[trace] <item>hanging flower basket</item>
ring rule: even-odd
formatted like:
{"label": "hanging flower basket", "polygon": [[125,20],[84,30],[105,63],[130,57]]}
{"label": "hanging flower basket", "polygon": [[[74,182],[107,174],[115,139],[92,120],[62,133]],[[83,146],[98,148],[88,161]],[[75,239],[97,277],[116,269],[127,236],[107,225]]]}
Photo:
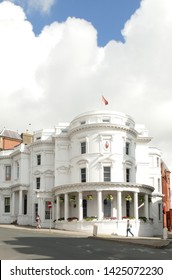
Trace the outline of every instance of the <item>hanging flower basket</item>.
{"label": "hanging flower basket", "polygon": [[139,199],[140,202],[143,203],[144,203],[145,199],[144,200],[144,196],[140,196]]}
{"label": "hanging flower basket", "polygon": [[64,203],[64,198],[62,197],[60,197],[60,203]]}
{"label": "hanging flower basket", "polygon": [[71,196],[69,200],[71,201],[69,202],[75,202],[76,198],[75,194],[74,196]]}
{"label": "hanging flower basket", "polygon": [[132,199],[131,195],[127,195],[125,198],[126,201],[130,201],[131,203]]}
{"label": "hanging flower basket", "polygon": [[93,200],[93,196],[91,195],[87,195],[87,200]]}
{"label": "hanging flower basket", "polygon": [[112,201],[113,199],[113,195],[112,194],[108,194],[107,196],[107,200],[108,200]]}

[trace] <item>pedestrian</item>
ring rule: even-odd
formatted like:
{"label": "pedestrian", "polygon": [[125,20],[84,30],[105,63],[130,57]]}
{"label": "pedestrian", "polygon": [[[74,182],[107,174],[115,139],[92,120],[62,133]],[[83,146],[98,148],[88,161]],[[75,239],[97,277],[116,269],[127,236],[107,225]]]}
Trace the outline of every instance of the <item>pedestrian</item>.
{"label": "pedestrian", "polygon": [[39,229],[41,228],[41,220],[39,215],[37,213],[36,217],[35,221],[36,219],[36,228]]}
{"label": "pedestrian", "polygon": [[135,235],[131,232],[131,228],[132,226],[129,219],[128,221],[127,219],[127,235],[126,235],[128,238],[128,233],[129,233],[133,236]]}

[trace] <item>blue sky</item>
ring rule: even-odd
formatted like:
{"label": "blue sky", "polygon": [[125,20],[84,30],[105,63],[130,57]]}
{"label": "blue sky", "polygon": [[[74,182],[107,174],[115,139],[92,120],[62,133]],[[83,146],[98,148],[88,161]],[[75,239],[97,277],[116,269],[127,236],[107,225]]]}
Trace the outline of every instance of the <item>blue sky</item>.
{"label": "blue sky", "polygon": [[[0,75],[1,79],[0,86],[0,128],[4,127],[22,132],[28,129],[28,123],[33,125],[29,128],[33,131],[56,126],[58,122],[69,122],[81,113],[89,111],[102,109],[101,96],[105,96],[109,103],[104,109],[122,112],[128,114],[138,123],[143,123],[150,132],[154,144],[161,149],[168,167],[170,162],[172,171],[172,130],[168,130],[172,125],[171,111],[172,105],[172,81],[171,77],[172,67],[172,0],[112,0],[11,0],[9,1],[0,1]],[[7,119],[6,115],[10,115],[13,111],[13,117]]]}
{"label": "blue sky", "polygon": [[[36,34],[39,34],[43,27],[50,24],[55,21],[61,22],[66,20],[69,17],[73,17],[82,18],[92,23],[98,32],[98,45],[103,46],[113,39],[123,41],[123,38],[121,34],[121,30],[123,29],[125,23],[131,16],[140,5],[140,0],[55,0],[48,12],[42,12],[40,8],[36,7],[27,12],[27,17],[33,25],[33,29]],[[21,0],[15,1],[18,4],[24,5],[26,11],[28,10],[24,1]]]}

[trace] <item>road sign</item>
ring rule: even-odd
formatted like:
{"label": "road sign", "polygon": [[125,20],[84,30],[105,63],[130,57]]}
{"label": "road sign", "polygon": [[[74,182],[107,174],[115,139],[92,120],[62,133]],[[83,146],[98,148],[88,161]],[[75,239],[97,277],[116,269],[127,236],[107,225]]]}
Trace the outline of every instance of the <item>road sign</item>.
{"label": "road sign", "polygon": [[51,209],[52,207],[52,202],[48,202],[48,208]]}

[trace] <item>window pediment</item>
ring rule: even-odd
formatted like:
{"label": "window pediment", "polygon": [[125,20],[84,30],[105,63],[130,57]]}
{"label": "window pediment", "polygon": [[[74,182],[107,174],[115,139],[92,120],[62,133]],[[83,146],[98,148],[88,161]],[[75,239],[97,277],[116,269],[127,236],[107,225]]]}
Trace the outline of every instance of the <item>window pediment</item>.
{"label": "window pediment", "polygon": [[87,160],[81,160],[77,161],[77,164],[80,165],[85,165],[89,163],[89,161]]}
{"label": "window pediment", "polygon": [[47,170],[43,173],[46,175],[53,175],[55,173],[51,170]]}
{"label": "window pediment", "polygon": [[41,171],[37,170],[32,174],[36,176],[41,175]]}
{"label": "window pediment", "polygon": [[61,165],[63,166],[59,166],[56,170],[57,170],[59,174],[65,174],[69,172],[70,167],[68,166],[67,166]]}
{"label": "window pediment", "polygon": [[133,162],[129,160],[127,160],[122,163],[128,166],[133,166]]}

